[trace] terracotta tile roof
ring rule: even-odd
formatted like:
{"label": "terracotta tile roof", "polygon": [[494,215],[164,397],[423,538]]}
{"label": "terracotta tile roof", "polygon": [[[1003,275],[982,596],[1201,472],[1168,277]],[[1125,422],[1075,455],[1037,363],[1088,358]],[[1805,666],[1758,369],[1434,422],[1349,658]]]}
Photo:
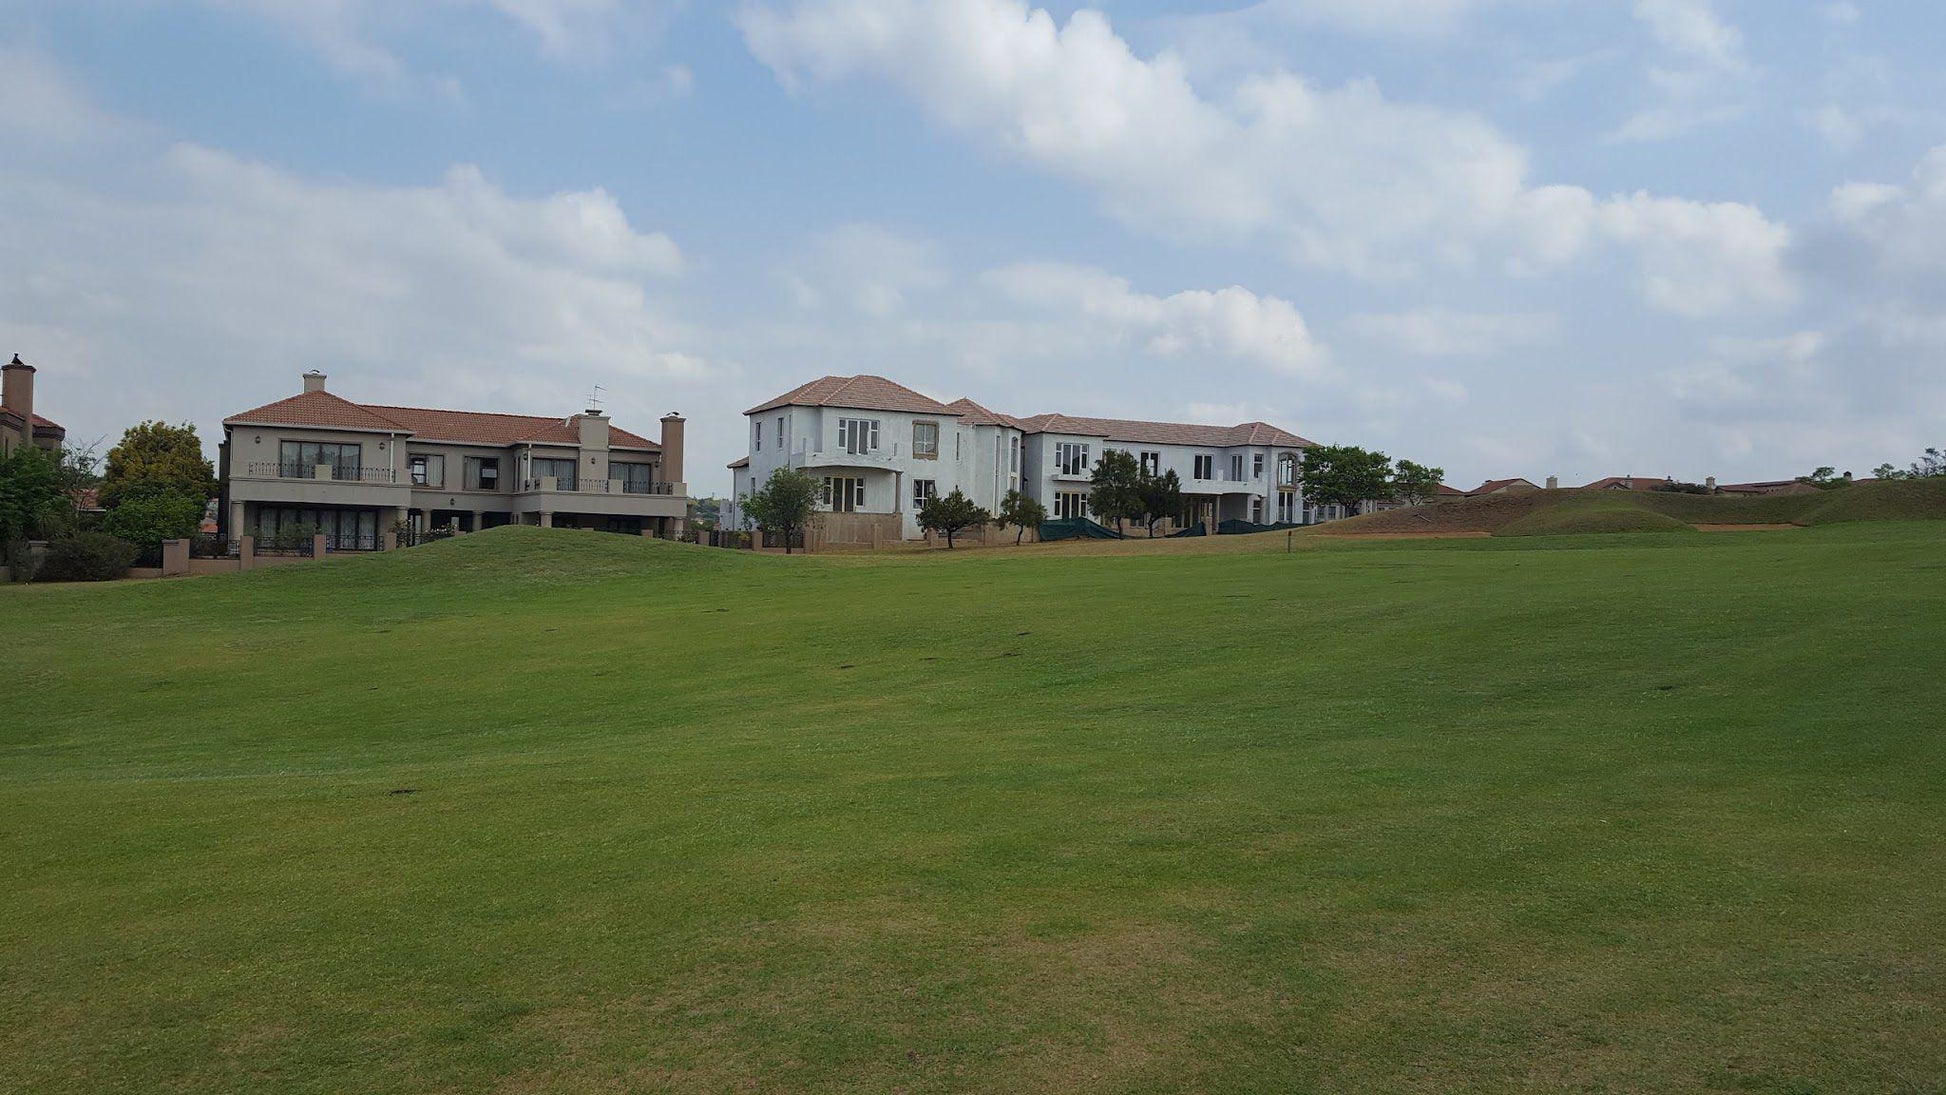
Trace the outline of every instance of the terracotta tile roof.
{"label": "terracotta tile roof", "polygon": [[730,469],[736,469],[750,466],[750,459],[747,457],[743,457],[725,466]]}
{"label": "terracotta tile roof", "polygon": [[1532,489],[1541,489],[1536,485],[1523,478],[1514,478],[1487,481],[1473,491],[1467,492],[1468,496],[1474,496],[1494,493],[1510,487],[1523,485]]}
{"label": "terracotta tile roof", "polygon": [[964,397],[946,405],[949,409],[956,413],[969,424],[977,426],[1002,426],[1017,429],[1025,429],[1023,421],[1010,415],[993,411],[970,399]]}
{"label": "terracotta tile roof", "polygon": [[[36,413],[31,416],[33,426],[40,430],[49,431],[65,432],[63,427],[49,419]],[[17,422],[24,422],[22,416],[12,408],[0,406],[0,415],[4,415]]]}
{"label": "terracotta tile roof", "polygon": [[1465,492],[1442,483],[1438,485],[1436,493],[1441,497],[1462,497],[1467,496]]}
{"label": "terracotta tile roof", "polygon": [[328,392],[318,391],[302,393],[226,418],[224,425],[243,424],[307,426],[324,428],[395,433],[412,432],[400,423]]}
{"label": "terracotta tile roof", "polygon": [[[403,426],[418,439],[503,447],[525,443],[575,446],[579,444],[579,414],[566,419],[538,416],[365,404],[367,409]],[[659,444],[610,424],[610,447],[659,451]]]}
{"label": "terracotta tile roof", "polygon": [[1673,481],[1672,479],[1662,479],[1646,476],[1622,476],[1620,477],[1609,477],[1587,484],[1579,489],[1592,490],[1613,490],[1617,489],[1641,491],[1649,491]]}
{"label": "terracotta tile roof", "polygon": [[1053,414],[1043,414],[1016,421],[1026,432],[1066,434],[1097,437],[1107,440],[1140,443],[1171,444],[1219,448],[1242,446],[1311,447],[1315,443],[1260,421],[1233,426],[1221,426],[1081,417]]}
{"label": "terracotta tile roof", "polygon": [[953,416],[954,412],[942,403],[888,379],[871,375],[860,375],[850,377],[824,376],[744,412],[747,416],[786,406],[809,406]]}
{"label": "terracotta tile roof", "polygon": [[[306,392],[224,419],[225,426],[243,424],[297,426],[407,434],[425,440],[503,447],[521,443],[579,445],[579,416],[568,418],[357,404],[329,392]],[[660,452],[659,443],[610,425],[610,448]]]}

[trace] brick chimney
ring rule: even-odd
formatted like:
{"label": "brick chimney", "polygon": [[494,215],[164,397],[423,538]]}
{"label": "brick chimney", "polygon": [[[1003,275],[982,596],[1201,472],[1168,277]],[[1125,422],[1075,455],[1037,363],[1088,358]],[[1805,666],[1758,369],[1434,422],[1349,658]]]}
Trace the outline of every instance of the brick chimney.
{"label": "brick chimney", "polygon": [[27,422],[26,435],[31,446],[34,393],[34,383],[35,367],[24,363],[16,353],[10,362],[0,368],[0,404],[20,415]]}
{"label": "brick chimney", "polygon": [[305,393],[317,393],[326,391],[326,374],[318,370],[314,369],[303,374],[303,389]]}
{"label": "brick chimney", "polygon": [[685,419],[677,413],[672,412],[661,419],[662,477],[664,481],[677,484],[684,483],[684,457]]}

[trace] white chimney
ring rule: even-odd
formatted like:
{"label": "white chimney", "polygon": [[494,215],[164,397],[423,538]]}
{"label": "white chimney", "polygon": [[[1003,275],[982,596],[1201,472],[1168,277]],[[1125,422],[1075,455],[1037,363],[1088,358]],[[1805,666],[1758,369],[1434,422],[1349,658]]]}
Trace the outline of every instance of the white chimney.
{"label": "white chimney", "polygon": [[317,393],[326,391],[326,374],[314,368],[303,375],[303,389],[305,393]]}
{"label": "white chimney", "polygon": [[1559,480],[1557,476],[1549,476],[1546,481],[1546,488],[1550,490],[1559,489]]}

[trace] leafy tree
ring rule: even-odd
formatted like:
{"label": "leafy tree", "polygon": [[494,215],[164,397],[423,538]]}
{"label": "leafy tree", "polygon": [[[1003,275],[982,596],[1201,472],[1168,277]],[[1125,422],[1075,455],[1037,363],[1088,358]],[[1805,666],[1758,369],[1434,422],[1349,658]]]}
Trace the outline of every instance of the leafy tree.
{"label": "leafy tree", "polygon": [[111,510],[130,496],[167,493],[193,498],[200,504],[216,494],[217,486],[213,467],[205,455],[193,424],[171,425],[152,420],[126,430],[121,442],[109,451],[100,489],[100,504]]}
{"label": "leafy tree", "polygon": [[1930,447],[1925,452],[1921,459],[1912,464],[1905,477],[1917,479],[1946,477],[1946,452],[1937,447]]}
{"label": "leafy tree", "polygon": [[700,527],[714,527],[721,519],[721,501],[713,497],[697,499],[694,505],[694,510],[692,522]]}
{"label": "leafy tree", "polygon": [[73,501],[62,489],[61,457],[33,446],[23,446],[0,458],[0,563],[8,567],[17,580],[25,581],[28,561],[26,540],[60,531],[72,521]]}
{"label": "leafy tree", "polygon": [[1437,499],[1439,487],[1443,481],[1445,473],[1443,468],[1428,466],[1400,458],[1392,472],[1390,496],[1393,500],[1414,505],[1423,504]]}
{"label": "leafy tree", "polygon": [[1017,490],[1009,490],[1002,500],[997,517],[997,522],[1003,525],[1011,524],[1017,527],[1016,546],[1022,541],[1026,527],[1037,527],[1047,520],[1047,510],[1038,500]]}
{"label": "leafy tree", "polygon": [[1850,485],[1851,480],[1849,476],[1839,476],[1832,466],[1822,466],[1805,476],[1799,476],[1797,481],[1813,485],[1825,490],[1840,488]]}
{"label": "leafy tree", "polygon": [[1180,478],[1175,470],[1171,469],[1158,476],[1145,473],[1141,474],[1137,484],[1138,516],[1146,526],[1149,537],[1154,538],[1154,529],[1159,520],[1182,512],[1183,500]]}
{"label": "leafy tree", "polygon": [[1113,520],[1119,533],[1125,520],[1139,519],[1143,516],[1140,489],[1142,472],[1135,456],[1127,451],[1110,449],[1103,451],[1092,472],[1089,505],[1098,520]]}
{"label": "leafy tree", "polygon": [[923,529],[945,535],[949,549],[953,549],[955,535],[964,529],[984,526],[992,521],[992,516],[965,496],[960,489],[956,488],[947,495],[928,497],[918,512],[918,522]]}
{"label": "leafy tree", "polygon": [[816,521],[823,487],[817,478],[803,472],[787,468],[778,468],[771,474],[764,487],[742,498],[742,507],[748,519],[762,529],[780,533],[784,539],[786,554],[791,554],[793,539]]}
{"label": "leafy tree", "polygon": [[1658,484],[1651,489],[1655,492],[1680,493],[1698,495],[1708,495],[1713,493],[1710,487],[1700,484],[1685,482],[1675,482],[1671,481]]}
{"label": "leafy tree", "polygon": [[1316,503],[1343,506],[1356,514],[1366,499],[1391,498],[1393,470],[1390,458],[1381,452],[1370,451],[1354,446],[1320,446],[1306,450],[1300,473],[1300,480],[1304,490]]}
{"label": "leafy tree", "polygon": [[186,539],[196,532],[204,513],[204,504],[193,497],[169,490],[128,494],[102,518],[100,530],[140,548],[157,548],[163,540]]}
{"label": "leafy tree", "polygon": [[1881,480],[1901,480],[1907,478],[1907,473],[1888,462],[1880,465],[1873,472],[1874,477]]}

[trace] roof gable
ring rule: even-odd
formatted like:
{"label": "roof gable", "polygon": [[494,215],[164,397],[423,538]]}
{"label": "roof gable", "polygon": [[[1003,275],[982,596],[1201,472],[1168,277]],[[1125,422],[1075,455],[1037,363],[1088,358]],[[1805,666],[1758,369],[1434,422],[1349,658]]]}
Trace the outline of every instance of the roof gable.
{"label": "roof gable", "polygon": [[1265,423],[1256,422],[1227,426],[1081,417],[1056,414],[1042,414],[1018,421],[1026,432],[1068,434],[1097,437],[1111,441],[1225,448],[1242,446],[1313,447],[1313,442]]}
{"label": "roof gable", "polygon": [[956,416],[954,411],[938,401],[883,377],[863,374],[849,377],[826,376],[810,382],[745,412],[750,415],[786,406],[830,407],[863,410]]}
{"label": "roof gable", "polygon": [[314,391],[302,393],[226,418],[224,425],[242,424],[282,425],[393,433],[411,433],[409,428],[370,409],[325,391]]}

